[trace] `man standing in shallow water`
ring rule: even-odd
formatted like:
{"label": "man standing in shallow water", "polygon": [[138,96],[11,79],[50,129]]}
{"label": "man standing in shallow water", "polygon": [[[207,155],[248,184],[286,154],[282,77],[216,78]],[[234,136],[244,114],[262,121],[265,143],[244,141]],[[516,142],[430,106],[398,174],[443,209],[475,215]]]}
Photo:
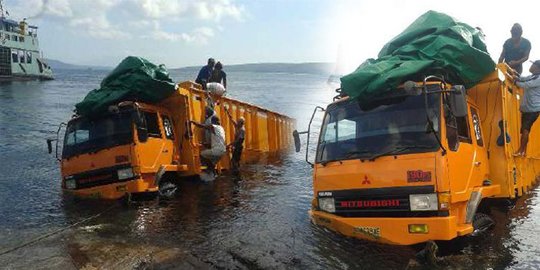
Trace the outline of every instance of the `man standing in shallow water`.
{"label": "man standing in shallow water", "polygon": [[246,120],[242,117],[239,118],[238,121],[234,121],[233,118],[228,109],[225,110],[230,120],[233,124],[235,129],[234,141],[227,146],[233,149],[233,152],[231,160],[232,170],[234,173],[238,173],[239,171],[241,157],[243,150],[243,143],[245,139],[245,129],[244,125]]}
{"label": "man standing in shallow water", "polygon": [[520,147],[514,155],[517,156],[525,156],[529,137],[530,130],[540,114],[540,60],[536,60],[532,65],[529,70],[533,75],[521,78],[516,75],[514,77],[518,86],[524,89],[524,93],[522,98],[520,111],[522,112],[521,125],[521,134]]}
{"label": "man standing in shallow water", "polygon": [[519,74],[521,74],[523,69],[522,64],[528,60],[531,47],[531,43],[526,39],[522,37],[523,30],[520,24],[516,23],[511,29],[511,33],[512,37],[505,42],[503,46],[503,50],[499,59],[499,63],[505,62],[506,63]]}

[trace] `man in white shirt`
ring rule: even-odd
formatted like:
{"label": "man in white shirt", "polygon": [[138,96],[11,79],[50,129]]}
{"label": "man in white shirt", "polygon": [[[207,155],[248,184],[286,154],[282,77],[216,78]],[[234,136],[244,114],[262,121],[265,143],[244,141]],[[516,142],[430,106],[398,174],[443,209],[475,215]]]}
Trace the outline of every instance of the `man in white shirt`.
{"label": "man in white shirt", "polygon": [[524,89],[524,93],[522,99],[520,109],[522,113],[521,124],[521,136],[520,147],[514,155],[517,156],[525,156],[529,137],[530,130],[540,114],[540,60],[536,60],[531,66],[529,71],[533,74],[529,76],[520,78],[516,75],[514,78],[518,86]]}
{"label": "man in white shirt", "polygon": [[[205,109],[205,118],[204,125],[211,125],[212,123],[212,118],[217,115],[215,113],[215,112],[212,107],[208,106],[206,106]],[[207,129],[204,130],[204,135],[203,144],[204,146],[210,148],[211,142],[211,130]]]}
{"label": "man in white shirt", "polygon": [[210,131],[210,148],[201,151],[201,157],[206,160],[210,163],[208,167],[210,170],[214,170],[216,165],[226,152],[225,133],[224,129],[220,124],[219,116],[212,116],[211,120],[211,124],[203,124],[192,121],[189,121],[193,124],[198,127]]}

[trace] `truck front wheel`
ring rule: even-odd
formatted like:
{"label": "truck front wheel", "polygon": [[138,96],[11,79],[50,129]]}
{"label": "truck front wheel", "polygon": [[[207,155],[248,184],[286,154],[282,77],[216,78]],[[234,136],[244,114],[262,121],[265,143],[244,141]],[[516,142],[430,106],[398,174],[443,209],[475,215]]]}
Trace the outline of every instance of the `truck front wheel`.
{"label": "truck front wheel", "polygon": [[488,215],[483,213],[476,213],[473,219],[472,225],[474,230],[472,234],[472,236],[477,236],[482,234],[492,227],[493,227],[495,223],[493,219]]}
{"label": "truck front wheel", "polygon": [[169,199],[173,197],[174,197],[177,192],[178,188],[179,187],[175,184],[169,181],[161,181],[159,185],[159,191],[158,191],[160,199],[161,198]]}

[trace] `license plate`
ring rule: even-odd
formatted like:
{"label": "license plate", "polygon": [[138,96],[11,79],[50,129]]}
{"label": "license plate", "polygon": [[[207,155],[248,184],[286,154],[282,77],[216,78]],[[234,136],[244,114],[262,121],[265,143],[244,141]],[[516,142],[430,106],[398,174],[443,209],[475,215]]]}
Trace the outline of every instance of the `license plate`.
{"label": "license plate", "polygon": [[353,228],[353,234],[360,234],[366,236],[371,237],[375,239],[379,239],[381,235],[380,228],[378,227],[359,226]]}

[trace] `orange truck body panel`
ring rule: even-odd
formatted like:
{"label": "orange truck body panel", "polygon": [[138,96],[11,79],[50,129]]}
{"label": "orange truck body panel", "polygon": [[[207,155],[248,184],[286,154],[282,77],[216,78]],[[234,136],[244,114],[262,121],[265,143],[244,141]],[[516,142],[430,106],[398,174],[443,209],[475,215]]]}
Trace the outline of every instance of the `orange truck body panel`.
{"label": "orange truck body panel", "polygon": [[[514,198],[528,192],[535,183],[540,163],[540,130],[537,124],[531,130],[527,158],[517,158],[512,155],[519,148],[520,125],[519,99],[523,91],[512,82],[507,72],[507,66],[501,63],[495,71],[481,82],[467,91],[468,115],[467,120],[472,141],[465,143],[461,143],[456,151],[451,151],[445,135],[447,131],[445,117],[441,117],[440,132],[441,143],[447,151],[443,156],[441,149],[431,153],[417,153],[383,156],[373,160],[363,160],[358,159],[335,161],[324,164],[316,163],[314,167],[314,196],[310,213],[312,222],[348,236],[389,244],[408,245],[434,240],[448,240],[474,232],[472,222],[466,222],[467,212],[477,208],[469,205],[474,203],[473,197],[479,194],[482,201],[494,198]],[[319,209],[319,196],[335,196],[341,192],[355,192],[367,194],[370,192],[413,188],[422,186],[432,188],[437,195],[439,205],[443,199],[448,203],[444,208],[438,208],[446,211],[444,216],[409,216],[397,217],[375,216],[345,216]],[[408,181],[408,173],[418,171],[431,176],[418,182]],[[366,202],[340,202],[336,196],[335,206]],[[498,123],[502,121],[510,142],[504,135]],[[418,225],[426,229],[419,232],[410,231]],[[479,121],[478,130],[474,130],[475,121]],[[505,143],[500,145],[501,138]],[[370,202],[375,205],[380,202]]]}
{"label": "orange truck body panel", "polygon": [[[169,97],[158,104],[151,104],[136,103],[139,110],[151,113],[156,113],[161,136],[149,136],[145,142],[139,141],[137,129],[133,123],[133,143],[113,147],[62,159],[61,163],[62,183],[63,189],[78,196],[85,197],[109,199],[117,199],[129,194],[151,192],[158,191],[157,174],[172,174],[177,177],[198,176],[201,172],[200,155],[203,131],[190,125],[188,121],[204,122],[204,109],[206,105],[206,92],[202,91],[199,85],[192,82],[178,83],[177,91]],[[291,145],[291,139],[289,135],[295,127],[295,120],[281,114],[253,105],[226,97],[213,97],[215,101],[215,112],[219,117],[226,134],[226,141],[228,145],[234,138],[234,126],[227,116],[225,107],[231,112],[233,119],[237,120],[241,117],[245,118],[246,137],[244,143],[244,151],[243,156],[250,157],[252,153],[273,153],[288,149]],[[115,177],[116,167],[129,167],[133,169],[134,177],[127,181],[115,181],[109,184],[97,185],[93,181],[107,181]],[[66,188],[65,181],[74,175],[78,175],[77,183],[88,184],[92,187],[70,189]],[[230,169],[230,153],[227,153],[217,165],[218,171]],[[166,139],[164,121],[166,117],[172,121],[173,139]]]}

